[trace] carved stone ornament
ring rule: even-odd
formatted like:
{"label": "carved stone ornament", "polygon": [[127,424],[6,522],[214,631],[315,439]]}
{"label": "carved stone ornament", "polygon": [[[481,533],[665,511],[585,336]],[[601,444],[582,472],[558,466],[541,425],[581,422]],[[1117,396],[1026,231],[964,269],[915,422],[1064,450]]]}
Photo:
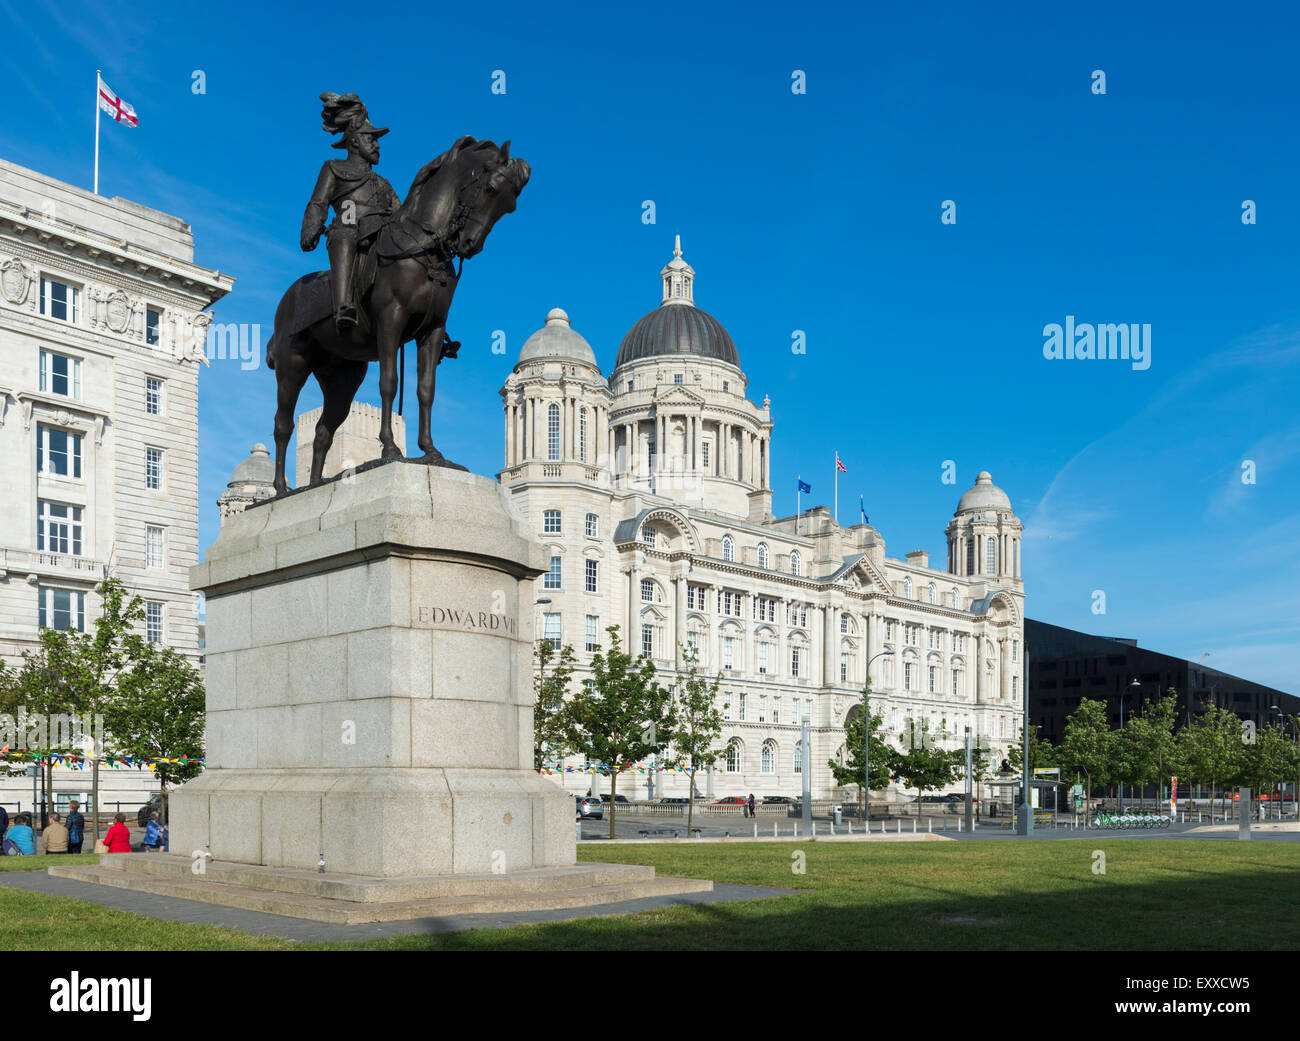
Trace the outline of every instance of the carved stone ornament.
{"label": "carved stone ornament", "polygon": [[201,360],[207,363],[206,347],[209,328],[213,318],[212,312],[204,312],[196,313],[188,325],[183,337],[178,337],[176,352],[179,360]]}
{"label": "carved stone ornament", "polygon": [[117,333],[125,333],[131,320],[132,308],[127,294],[121,290],[116,290],[108,296],[106,304],[106,322],[111,331]]}
{"label": "carved stone ornament", "polygon": [[31,280],[29,269],[20,258],[12,258],[0,266],[0,288],[6,300],[13,304],[19,305],[23,303],[26,297]]}
{"label": "carved stone ornament", "polygon": [[837,719],[841,717],[845,710],[845,698],[837,695],[833,699],[833,705],[834,715]]}

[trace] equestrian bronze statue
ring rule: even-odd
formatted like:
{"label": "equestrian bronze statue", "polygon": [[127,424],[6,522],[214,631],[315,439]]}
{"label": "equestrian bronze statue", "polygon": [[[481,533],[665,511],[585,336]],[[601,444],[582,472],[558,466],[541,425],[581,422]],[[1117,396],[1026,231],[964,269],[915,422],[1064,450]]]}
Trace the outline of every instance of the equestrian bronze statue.
{"label": "equestrian bronze statue", "polygon": [[[426,463],[455,467],[435,447],[429,431],[437,365],[444,357],[454,358],[460,345],[446,335],[447,316],[464,260],[479,254],[495,222],[512,211],[531,174],[527,162],[509,156],[509,145],[464,136],[418,172],[403,202],[373,167],[379,159],[378,140],[388,129],[374,127],[357,95],[322,94],[324,129],[344,135],[333,147],[345,148],[347,158],[325,162],[304,216],[300,246],[311,252],[324,232],[331,269],[305,275],[290,286],[277,307],[274,332],[267,346],[267,363],[277,377],[275,490],[286,493],[285,458],[298,396],[309,375],[316,376],[325,402],[314,434],[310,484],[320,483],[326,455],[372,360],[380,362],[381,438],[383,460],[403,456],[392,435],[392,405],[399,386],[399,351],[408,340],[417,342],[418,443]],[[330,208],[336,219],[324,228]]]}

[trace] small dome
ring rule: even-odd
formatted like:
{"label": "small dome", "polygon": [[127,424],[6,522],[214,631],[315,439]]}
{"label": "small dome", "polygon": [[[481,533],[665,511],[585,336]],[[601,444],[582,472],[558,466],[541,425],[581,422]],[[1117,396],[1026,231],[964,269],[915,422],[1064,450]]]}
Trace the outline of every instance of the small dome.
{"label": "small dome", "polygon": [[1010,511],[1012,507],[1009,498],[1004,491],[993,483],[990,472],[982,471],[977,475],[976,484],[961,496],[956,513],[982,509],[989,509]]}
{"label": "small dome", "polygon": [[570,327],[568,315],[563,309],[555,308],[548,312],[544,326],[529,337],[522,346],[517,365],[532,361],[553,359],[584,364],[599,370],[593,350],[585,339]]}
{"label": "small dome", "polygon": [[273,486],[275,472],[275,463],[270,459],[268,447],[261,443],[256,443],[252,449],[249,457],[237,465],[228,486],[232,488],[240,484],[247,484]]}

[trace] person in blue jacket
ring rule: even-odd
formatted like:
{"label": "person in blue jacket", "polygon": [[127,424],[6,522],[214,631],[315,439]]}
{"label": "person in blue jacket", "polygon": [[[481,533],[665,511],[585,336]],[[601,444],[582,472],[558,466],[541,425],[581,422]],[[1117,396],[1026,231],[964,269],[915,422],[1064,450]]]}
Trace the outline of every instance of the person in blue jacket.
{"label": "person in blue jacket", "polygon": [[14,818],[15,823],[9,828],[4,837],[5,840],[13,843],[20,850],[23,855],[35,855],[35,838],[31,823],[31,815],[23,813]]}
{"label": "person in blue jacket", "polygon": [[146,825],[144,840],[144,847],[147,852],[157,852],[163,841],[163,830],[160,824],[160,815],[155,810]]}

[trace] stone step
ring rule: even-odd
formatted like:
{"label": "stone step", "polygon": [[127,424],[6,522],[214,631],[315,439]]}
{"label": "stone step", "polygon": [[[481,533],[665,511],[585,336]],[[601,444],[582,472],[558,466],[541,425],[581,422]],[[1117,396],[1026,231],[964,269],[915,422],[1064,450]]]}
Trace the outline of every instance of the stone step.
{"label": "stone step", "polygon": [[495,876],[501,892],[382,902],[364,902],[335,899],[302,892],[286,892],[216,881],[199,877],[177,878],[101,864],[49,868],[50,875],[135,891],[335,924],[356,924],[487,913],[578,908],[638,899],[712,891],[713,883],[707,880],[654,878],[543,890],[512,890],[509,875]]}
{"label": "stone step", "polygon": [[192,859],[181,854],[104,854],[98,867],[130,875],[144,875],[178,881],[206,881],[239,886],[363,903],[376,903],[492,895],[501,892],[506,878],[511,892],[541,892],[614,884],[628,884],[653,880],[656,872],[650,866],[614,864],[575,864],[570,866],[512,872],[505,876],[488,873],[447,876],[419,876],[383,878],[209,860],[203,877],[194,875]]}

